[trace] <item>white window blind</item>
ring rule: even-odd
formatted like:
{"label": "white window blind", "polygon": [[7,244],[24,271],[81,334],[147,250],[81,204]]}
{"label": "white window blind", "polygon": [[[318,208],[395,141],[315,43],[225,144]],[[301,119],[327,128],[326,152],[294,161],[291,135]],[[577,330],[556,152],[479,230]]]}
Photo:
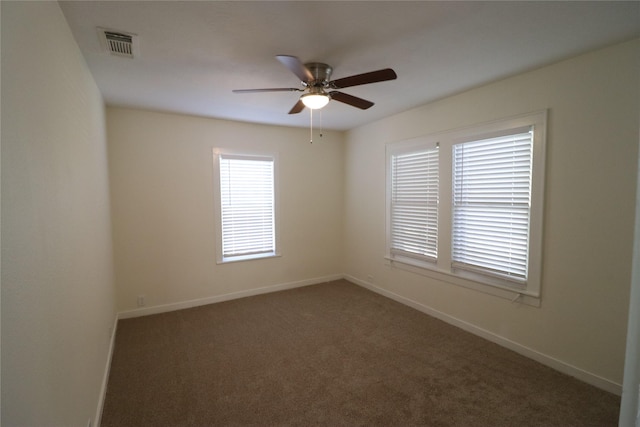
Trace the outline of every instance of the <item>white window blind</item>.
{"label": "white window blind", "polygon": [[228,258],[262,254],[275,253],[274,174],[274,158],[227,155],[219,155],[222,244],[222,250],[223,258]]}
{"label": "white window blind", "polygon": [[531,196],[532,156],[533,135],[531,130],[525,131],[521,130],[514,134],[454,145],[453,154],[453,206],[452,267],[504,279],[522,284],[526,283],[527,276]]}
{"label": "white window blind", "polygon": [[438,240],[438,146],[426,150],[392,155],[391,162],[390,236],[391,244],[390,251],[392,256],[397,255],[429,261],[437,260]]}

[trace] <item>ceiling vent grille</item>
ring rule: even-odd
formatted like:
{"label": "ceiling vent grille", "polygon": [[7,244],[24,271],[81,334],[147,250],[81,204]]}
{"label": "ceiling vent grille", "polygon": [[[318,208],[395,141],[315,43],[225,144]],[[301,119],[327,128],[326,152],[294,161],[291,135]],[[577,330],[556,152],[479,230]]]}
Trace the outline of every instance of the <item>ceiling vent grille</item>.
{"label": "ceiling vent grille", "polygon": [[115,55],[130,58],[137,56],[137,36],[134,34],[111,30],[102,28],[98,28],[99,37],[104,50],[113,55]]}

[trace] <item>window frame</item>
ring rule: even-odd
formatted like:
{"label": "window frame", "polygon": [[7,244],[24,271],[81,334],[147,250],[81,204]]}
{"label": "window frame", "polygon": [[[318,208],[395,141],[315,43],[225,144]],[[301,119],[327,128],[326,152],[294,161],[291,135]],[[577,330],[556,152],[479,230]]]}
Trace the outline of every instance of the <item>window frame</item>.
{"label": "window frame", "polygon": [[[277,257],[281,256],[280,248],[279,205],[279,158],[278,153],[252,152],[247,152],[213,148],[213,184],[215,231],[216,257],[216,264],[223,264],[235,262],[269,258]],[[239,159],[250,160],[264,160],[273,162],[273,225],[274,231],[273,250],[265,252],[229,256],[225,256],[223,250],[222,198],[221,189],[221,174],[220,159],[226,156]]]}
{"label": "window frame", "polygon": [[[546,131],[547,109],[535,112],[495,121],[437,133],[402,141],[387,143],[386,148],[386,239],[385,258],[390,266],[398,268],[483,292],[536,306],[540,304],[542,277],[542,257],[546,144]],[[529,127],[533,130],[531,178],[531,208],[529,220],[528,275],[525,283],[520,285],[511,281],[454,268],[452,264],[453,216],[453,149],[454,145],[481,140],[520,131]],[[432,144],[439,144],[439,168],[438,253],[436,262],[429,262],[397,256],[391,252],[390,208],[391,186],[391,156],[397,153],[415,151]]]}

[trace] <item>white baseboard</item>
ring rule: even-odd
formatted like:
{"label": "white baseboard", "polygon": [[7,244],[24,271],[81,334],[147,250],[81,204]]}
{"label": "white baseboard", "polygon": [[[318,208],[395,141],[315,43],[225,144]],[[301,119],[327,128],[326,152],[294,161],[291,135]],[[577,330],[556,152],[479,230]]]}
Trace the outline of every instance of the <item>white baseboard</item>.
{"label": "white baseboard", "polygon": [[115,347],[115,339],[117,330],[118,316],[117,313],[114,319],[114,323],[111,329],[111,334],[107,357],[106,363],[101,386],[98,403],[95,416],[92,425],[96,426],[100,426],[101,420],[106,394],[112,359],[114,347]]}
{"label": "white baseboard", "polygon": [[337,280],[345,277],[341,274],[327,276],[286,283],[251,289],[247,290],[197,299],[179,302],[136,309],[118,313],[118,319],[122,319],[138,317],[200,306],[210,304],[241,298],[262,294],[274,292],[306,286]]}
{"label": "white baseboard", "polygon": [[542,353],[472,324],[444,313],[418,302],[373,285],[372,284],[349,275],[343,275],[345,279],[379,294],[425,313],[504,347],[558,371],[578,379],[601,389],[620,396],[622,393],[622,385],[609,380],[574,366],[548,355]]}

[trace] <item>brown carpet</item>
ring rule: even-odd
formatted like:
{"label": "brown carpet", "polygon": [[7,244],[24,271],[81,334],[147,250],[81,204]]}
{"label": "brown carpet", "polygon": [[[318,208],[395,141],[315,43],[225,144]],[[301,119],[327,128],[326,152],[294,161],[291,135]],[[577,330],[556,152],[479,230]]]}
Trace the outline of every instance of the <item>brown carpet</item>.
{"label": "brown carpet", "polygon": [[617,426],[620,399],[420,312],[343,280],[119,322],[101,426],[396,426]]}

